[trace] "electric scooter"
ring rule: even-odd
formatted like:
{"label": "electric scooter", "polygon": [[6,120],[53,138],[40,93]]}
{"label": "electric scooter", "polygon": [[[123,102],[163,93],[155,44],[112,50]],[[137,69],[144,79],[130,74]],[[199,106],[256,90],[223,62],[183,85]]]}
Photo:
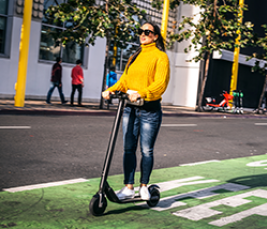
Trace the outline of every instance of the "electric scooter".
{"label": "electric scooter", "polygon": [[224,113],[227,109],[231,109],[230,108],[229,100],[231,100],[235,97],[231,95],[226,91],[223,91],[222,95],[221,93],[222,100],[218,101],[216,98],[212,97],[205,97],[206,105],[202,107],[204,111],[210,111],[214,109],[220,110],[218,109],[223,109]]}
{"label": "electric scooter", "polygon": [[[135,195],[135,198],[121,200],[119,199],[113,189],[108,185],[107,179],[112,158],[118,133],[119,128],[125,102],[128,98],[127,94],[120,92],[111,95],[111,99],[118,98],[119,102],[116,116],[114,122],[107,150],[100,183],[99,189],[97,193],[93,197],[90,202],[89,207],[90,212],[95,216],[102,216],[107,206],[106,196],[109,201],[121,204],[135,202],[143,201],[139,195]],[[149,200],[146,201],[148,206],[152,207],[156,206],[160,199],[160,195],[159,186],[153,184],[148,187],[151,196]],[[139,106],[143,104],[143,100],[139,100],[133,104]]]}

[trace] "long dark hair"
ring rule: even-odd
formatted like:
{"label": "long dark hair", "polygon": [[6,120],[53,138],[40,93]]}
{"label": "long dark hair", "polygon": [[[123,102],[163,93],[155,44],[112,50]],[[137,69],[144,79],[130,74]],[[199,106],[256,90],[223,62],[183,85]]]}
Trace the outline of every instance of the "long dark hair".
{"label": "long dark hair", "polygon": [[[164,52],[165,52],[166,48],[165,47],[165,41],[161,34],[161,31],[158,25],[153,22],[146,22],[142,25],[148,24],[152,26],[153,26],[154,30],[154,35],[158,35],[158,39],[156,41],[156,47],[160,50]],[[129,61],[126,67],[126,73],[127,73],[130,66],[136,59],[137,57],[140,53],[142,49],[140,45],[139,47],[135,53],[131,56]]]}

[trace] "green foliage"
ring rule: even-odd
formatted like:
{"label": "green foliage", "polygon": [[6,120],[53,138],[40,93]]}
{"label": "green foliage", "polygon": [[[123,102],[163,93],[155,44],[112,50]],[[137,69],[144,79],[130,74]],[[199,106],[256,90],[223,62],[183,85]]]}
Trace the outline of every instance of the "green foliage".
{"label": "green foliage", "polygon": [[[199,13],[190,17],[182,17],[182,21],[180,21],[168,35],[169,47],[170,47],[176,42],[181,42],[187,40],[191,41],[189,46],[184,51],[187,52],[193,48],[198,54],[192,60],[196,62],[204,58],[205,53],[211,53],[214,51],[219,51],[222,49],[231,49],[237,46],[242,48],[253,44],[253,24],[249,22],[245,23],[238,23],[242,18],[241,13],[240,15],[241,10],[247,10],[246,6],[240,8],[239,4],[239,0],[221,0],[223,1],[215,0],[170,0],[170,7],[173,8],[177,7],[182,2],[185,4],[190,4],[200,8]],[[163,0],[153,0],[153,5],[159,9],[162,7]],[[239,34],[241,35],[240,43],[236,46],[235,42]]]}
{"label": "green foliage", "polygon": [[49,7],[47,12],[50,17],[54,18],[54,23],[60,22],[67,22],[73,26],[68,26],[63,32],[58,34],[58,38],[63,44],[71,40],[72,40],[80,44],[94,44],[97,37],[106,37],[107,35],[116,43],[118,47],[123,47],[126,41],[133,39],[134,33],[139,26],[140,26],[139,21],[145,17],[145,12],[138,9],[135,4],[133,4],[131,0],[110,0],[102,1],[102,4],[96,4],[95,0],[67,0],[69,2]]}
{"label": "green foliage", "polygon": [[265,36],[263,37],[258,37],[255,33],[251,39],[254,45],[255,46],[259,47],[260,52],[258,53],[253,53],[249,58],[248,56],[247,60],[255,59],[255,63],[251,70],[254,72],[258,72],[264,75],[266,75],[267,61],[267,25],[265,24],[261,26],[263,28],[265,32]]}

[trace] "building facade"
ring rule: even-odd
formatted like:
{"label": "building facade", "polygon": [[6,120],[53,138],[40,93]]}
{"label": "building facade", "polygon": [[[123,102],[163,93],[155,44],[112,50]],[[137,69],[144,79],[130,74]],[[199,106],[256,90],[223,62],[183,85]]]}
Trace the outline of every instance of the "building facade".
{"label": "building facade", "polygon": [[[255,53],[262,55],[265,55],[262,49],[255,47],[240,48],[239,63],[238,74],[237,89],[242,91],[244,95],[243,100],[243,106],[247,108],[254,108],[258,107],[259,99],[263,89],[265,79],[265,75],[263,75],[258,72],[254,72],[252,69],[255,63],[254,59],[247,61],[247,57]],[[233,52],[227,50],[223,50],[222,54],[217,53],[213,53],[212,59],[210,62],[209,71],[206,86],[205,92],[205,96],[217,95],[221,94],[223,90],[229,91],[232,72]],[[247,22],[251,22],[254,26],[254,31],[257,37],[262,37],[267,36],[262,25],[267,23],[267,17],[265,13],[265,9],[267,9],[267,1],[257,1],[257,3],[253,0],[246,0],[244,1],[248,8],[248,10],[244,11],[243,18],[243,23]],[[263,61],[262,64],[263,67]]]}
{"label": "building facade", "polygon": [[[103,76],[106,40],[98,38],[94,46],[85,47],[72,43],[62,46],[58,44],[53,35],[67,27],[69,23],[59,24],[54,24],[45,17],[45,11],[51,4],[55,4],[53,0],[33,0],[33,6],[31,26],[29,54],[28,61],[25,99],[38,99],[45,100],[50,85],[51,69],[56,57],[60,56],[63,61],[62,65],[63,71],[62,81],[64,94],[68,101],[71,93],[71,70],[75,65],[76,59],[82,59],[85,79],[84,84],[83,97],[84,101],[92,102],[96,102],[100,100]],[[13,98],[16,93],[14,87],[17,80],[19,55],[19,50],[24,0],[0,0],[0,81],[0,98]],[[168,104],[181,106],[194,107],[196,103],[197,92],[199,73],[199,64],[186,62],[193,53],[184,54],[183,49],[184,44],[178,44],[172,50],[166,51],[169,57],[171,69],[171,78],[168,88],[163,97],[163,103]],[[193,15],[197,9],[186,5],[182,5],[174,12],[171,11],[169,21],[178,20],[184,15]],[[126,49],[131,49],[134,44],[130,44],[125,50],[119,50],[116,64],[118,76],[122,74],[126,62],[129,57],[129,53]],[[158,12],[151,8],[149,0],[145,1],[135,1],[140,7],[146,9],[150,18],[160,24],[161,12]],[[57,90],[53,94],[52,100],[59,100],[59,96]]]}

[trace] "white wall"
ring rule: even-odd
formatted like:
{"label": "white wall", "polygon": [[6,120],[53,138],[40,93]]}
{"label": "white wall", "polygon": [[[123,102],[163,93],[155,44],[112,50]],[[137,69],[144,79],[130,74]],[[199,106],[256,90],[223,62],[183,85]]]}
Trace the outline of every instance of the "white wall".
{"label": "white wall", "polygon": [[17,75],[18,59],[18,55],[17,54],[19,49],[20,31],[21,22],[17,21],[19,20],[14,20],[13,23],[12,31],[10,39],[11,39],[11,45],[10,58],[1,58],[0,61],[0,77],[1,81],[0,86],[0,93],[9,96],[16,94],[14,88],[15,84]]}
{"label": "white wall", "polygon": [[167,89],[163,96],[162,100],[163,104],[169,104],[179,106],[191,107],[195,107],[196,103],[199,74],[199,63],[189,62],[185,61],[192,58],[192,55],[188,54],[180,53],[168,52],[170,63],[171,72],[170,75],[170,81]]}
{"label": "white wall", "polygon": [[[29,50],[27,76],[26,87],[26,98],[40,98],[45,99],[48,90],[50,86],[50,82],[52,63],[47,63],[43,61],[39,61],[39,50],[41,31],[41,22],[32,21],[31,24],[30,45]],[[105,52],[105,39],[97,39],[95,46],[89,46],[89,55],[87,64],[88,68],[84,70],[84,81],[83,100],[94,101],[99,100],[101,92],[102,83]],[[14,86],[17,80],[17,77],[19,54],[20,30],[22,22],[22,18],[14,17],[11,39],[11,51],[10,58],[0,58],[0,77],[1,81],[0,88],[0,97],[7,97],[12,98],[15,94]],[[66,64],[62,63],[62,76],[63,92],[67,100],[70,96],[71,92],[71,69],[76,65]],[[60,99],[57,91],[55,89],[52,99]]]}
{"label": "white wall", "polygon": [[175,64],[175,74],[174,85],[176,85],[177,90],[175,90],[174,97],[173,105],[185,106],[190,107],[195,107],[196,103],[199,74],[199,65],[198,63],[190,62],[186,62],[185,60],[191,59],[191,56],[183,53],[178,53],[177,56]]}
{"label": "white wall", "polygon": [[[190,62],[186,60],[190,60],[197,54],[193,51],[189,52],[188,54],[184,53],[184,48],[188,47],[190,41],[186,41],[178,44],[177,52],[167,52],[170,60],[171,71],[170,80],[167,90],[163,96],[162,102],[166,104],[170,104],[178,106],[192,107],[196,107],[197,92],[199,77],[199,69],[200,63]],[[196,15],[199,9],[195,8],[190,5],[185,5],[181,4],[179,11],[181,13],[178,17],[178,21],[182,21],[182,16],[191,16]]]}

